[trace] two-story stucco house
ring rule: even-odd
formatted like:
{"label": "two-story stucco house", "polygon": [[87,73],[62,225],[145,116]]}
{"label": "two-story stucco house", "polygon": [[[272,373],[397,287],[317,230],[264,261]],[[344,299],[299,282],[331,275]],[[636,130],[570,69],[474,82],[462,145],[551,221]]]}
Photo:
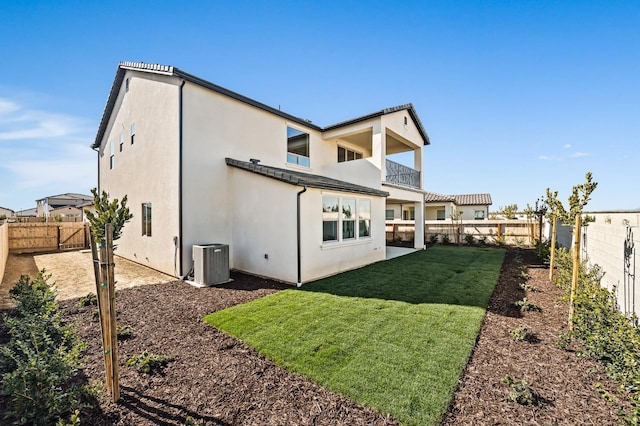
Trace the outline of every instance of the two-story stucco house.
{"label": "two-story stucco house", "polygon": [[[233,269],[298,284],[385,259],[385,206],[387,202],[414,203],[416,211],[425,212],[421,176],[423,147],[430,141],[412,105],[393,107],[330,126],[322,127],[221,87],[171,66],[120,62],[92,149],[98,152],[99,190],[108,192],[111,199],[127,196],[135,219],[125,226],[116,254],[178,277],[185,277],[193,266],[192,245],[211,243],[229,244],[229,266]],[[402,152],[413,152],[414,168],[387,162],[386,155]],[[416,228],[423,231],[424,217],[416,214]],[[416,248],[423,248],[424,240],[416,237]]]}

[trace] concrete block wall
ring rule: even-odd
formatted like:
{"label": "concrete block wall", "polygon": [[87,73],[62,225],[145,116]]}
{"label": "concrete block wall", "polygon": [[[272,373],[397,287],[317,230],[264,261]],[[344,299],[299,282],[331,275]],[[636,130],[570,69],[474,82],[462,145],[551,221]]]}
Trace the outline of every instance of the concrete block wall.
{"label": "concrete block wall", "polygon": [[606,272],[601,282],[603,286],[615,292],[619,307],[622,312],[640,314],[640,277],[636,281],[637,272],[640,268],[640,212],[605,212],[601,213],[588,213],[597,219],[583,228],[581,256],[587,259],[589,265],[598,264]]}

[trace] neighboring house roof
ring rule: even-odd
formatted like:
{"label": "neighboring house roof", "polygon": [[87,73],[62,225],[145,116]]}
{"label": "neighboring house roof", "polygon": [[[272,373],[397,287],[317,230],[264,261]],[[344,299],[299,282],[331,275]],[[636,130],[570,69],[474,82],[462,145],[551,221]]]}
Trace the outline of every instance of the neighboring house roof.
{"label": "neighboring house roof", "polygon": [[472,194],[450,195],[445,195],[429,192],[425,192],[425,202],[429,203],[442,202],[453,202],[458,205],[492,205],[492,200],[490,194],[486,193],[480,194]]}
{"label": "neighboring house roof", "polygon": [[[71,201],[82,202],[94,199],[92,196],[83,194],[75,193],[66,193],[50,196],[44,197],[40,199],[36,200],[36,202],[46,200],[50,200]],[[70,204],[74,205],[77,203],[72,203]]]}
{"label": "neighboring house roof", "polygon": [[127,70],[133,70],[177,77],[255,107],[297,123],[319,131],[330,130],[356,123],[369,119],[403,110],[408,110],[409,114],[416,125],[425,145],[430,144],[428,136],[412,104],[407,104],[384,109],[377,112],[339,123],[324,128],[314,124],[310,121],[289,114],[227,89],[171,66],[155,64],[148,64],[141,62],[120,62],[116,74],[101,120],[96,138],[91,148],[95,149],[99,147],[103,138],[114,106]]}
{"label": "neighboring house roof", "polygon": [[354,193],[384,197],[390,196],[388,192],[354,184],[347,182],[323,176],[262,165],[256,163],[237,160],[230,158],[225,158],[226,164],[231,166],[294,185],[321,189],[334,190]]}
{"label": "neighboring house roof", "polygon": [[26,209],[13,212],[15,213],[15,216],[24,217],[33,216],[35,217],[36,216],[37,208],[29,208],[31,209]]}
{"label": "neighboring house roof", "polygon": [[8,208],[3,208],[5,207],[0,206],[0,210],[5,210],[13,212],[13,210]]}

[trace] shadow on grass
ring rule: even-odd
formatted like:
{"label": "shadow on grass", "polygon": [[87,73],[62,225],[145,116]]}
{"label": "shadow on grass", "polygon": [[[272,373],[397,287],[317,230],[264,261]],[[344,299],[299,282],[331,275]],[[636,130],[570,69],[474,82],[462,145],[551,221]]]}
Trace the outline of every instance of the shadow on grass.
{"label": "shadow on grass", "polygon": [[475,306],[485,309],[498,279],[505,252],[500,249],[468,247],[451,247],[439,246],[374,264],[307,284],[302,287],[302,291],[319,292],[342,296],[400,301],[415,304],[443,304]]}

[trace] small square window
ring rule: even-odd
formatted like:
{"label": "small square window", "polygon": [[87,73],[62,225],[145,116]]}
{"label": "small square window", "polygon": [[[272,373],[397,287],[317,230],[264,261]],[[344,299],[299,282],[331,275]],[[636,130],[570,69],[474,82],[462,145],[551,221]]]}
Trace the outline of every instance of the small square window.
{"label": "small square window", "polygon": [[128,92],[129,90],[129,86],[130,80],[128,77],[125,81],[125,92]]}

